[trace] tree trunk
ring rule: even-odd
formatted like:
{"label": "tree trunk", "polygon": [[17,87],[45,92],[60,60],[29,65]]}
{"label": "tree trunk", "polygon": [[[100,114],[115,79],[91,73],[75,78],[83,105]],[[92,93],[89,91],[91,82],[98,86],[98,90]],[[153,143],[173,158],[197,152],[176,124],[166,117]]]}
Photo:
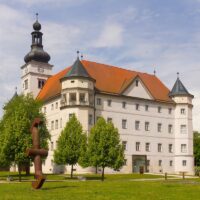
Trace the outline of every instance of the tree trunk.
{"label": "tree trunk", "polygon": [[30,175],[30,163],[27,163],[25,167],[26,175],[26,176]]}
{"label": "tree trunk", "polygon": [[99,173],[98,172],[98,166],[96,166],[95,169],[95,174]]}
{"label": "tree trunk", "polygon": [[73,163],[71,166],[71,180],[73,177]]}
{"label": "tree trunk", "polygon": [[21,166],[19,162],[18,165],[18,170],[19,178],[19,182],[21,182]]}
{"label": "tree trunk", "polygon": [[105,167],[102,167],[102,179],[100,180],[104,181],[104,171]]}

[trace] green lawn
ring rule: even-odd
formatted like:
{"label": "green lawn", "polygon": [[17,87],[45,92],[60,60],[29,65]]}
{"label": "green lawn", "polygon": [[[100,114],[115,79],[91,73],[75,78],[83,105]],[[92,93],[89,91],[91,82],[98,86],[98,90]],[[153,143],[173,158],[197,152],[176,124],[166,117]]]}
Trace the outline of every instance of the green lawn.
{"label": "green lawn", "polygon": [[[161,176],[146,175],[132,174],[126,175],[106,175],[106,178],[104,182],[100,181],[98,176],[94,175],[86,175],[88,180],[87,181],[69,180],[67,176],[53,175],[48,175],[48,179],[55,180],[62,180],[66,182],[46,182],[41,190],[32,190],[30,182],[14,183],[0,183],[0,200],[30,200],[28,199],[59,200],[63,199],[72,200],[134,200],[138,200],[142,199],[149,200],[161,200],[177,199],[175,200],[190,199],[196,200],[200,199],[200,183],[199,179],[182,180],[154,181],[143,181],[137,182],[133,179],[146,178],[144,179],[160,177]],[[7,173],[0,172],[0,181],[6,177]],[[32,176],[26,178],[31,179],[34,177]]]}

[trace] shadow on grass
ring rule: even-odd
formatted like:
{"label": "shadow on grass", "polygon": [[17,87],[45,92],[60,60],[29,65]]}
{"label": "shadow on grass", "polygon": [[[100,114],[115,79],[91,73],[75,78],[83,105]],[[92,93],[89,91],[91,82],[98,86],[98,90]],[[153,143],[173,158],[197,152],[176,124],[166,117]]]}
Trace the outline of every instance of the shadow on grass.
{"label": "shadow on grass", "polygon": [[53,187],[45,187],[40,190],[52,190],[66,188],[76,188],[79,186],[57,186]]}

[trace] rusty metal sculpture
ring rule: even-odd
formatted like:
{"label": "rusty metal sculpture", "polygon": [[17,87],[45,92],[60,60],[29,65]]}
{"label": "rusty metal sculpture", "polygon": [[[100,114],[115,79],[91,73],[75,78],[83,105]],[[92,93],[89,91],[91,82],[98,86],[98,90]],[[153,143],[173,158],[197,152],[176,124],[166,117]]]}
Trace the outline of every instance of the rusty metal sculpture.
{"label": "rusty metal sculpture", "polygon": [[35,173],[35,177],[36,181],[32,182],[32,187],[35,189],[39,189],[41,188],[43,184],[46,179],[46,178],[42,173],[42,157],[46,157],[48,155],[48,151],[40,148],[40,137],[38,128],[42,123],[41,119],[39,118],[35,118],[33,122],[31,127],[31,131],[33,143],[33,147],[27,150],[27,155],[33,157],[34,161]]}

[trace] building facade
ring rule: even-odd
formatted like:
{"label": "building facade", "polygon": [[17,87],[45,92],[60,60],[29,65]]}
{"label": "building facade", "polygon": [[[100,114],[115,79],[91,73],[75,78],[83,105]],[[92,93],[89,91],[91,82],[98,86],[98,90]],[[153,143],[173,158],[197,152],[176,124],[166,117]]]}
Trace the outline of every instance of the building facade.
{"label": "building facade", "polygon": [[[126,173],[138,172],[142,166],[146,172],[159,173],[175,173],[186,172],[189,174],[194,174],[193,141],[192,114],[192,101],[193,97],[184,86],[178,77],[171,91],[161,82],[155,74],[150,74],[133,71],[85,60],[76,59],[75,63],[56,74],[52,76],[52,65],[49,64],[50,56],[43,49],[41,27],[40,23],[36,21],[33,26],[31,52],[25,56],[25,65],[21,66],[22,72],[22,89],[24,94],[31,93],[37,98],[43,101],[43,110],[47,119],[47,125],[51,135],[51,140],[49,144],[49,154],[43,167],[44,172],[49,173],[60,173],[68,170],[68,166],[58,166],[53,163],[53,151],[56,147],[56,143],[61,132],[73,112],[82,124],[84,130],[89,134],[90,129],[96,122],[100,116],[113,123],[119,130],[121,141],[125,148],[126,163],[119,172]],[[77,172],[91,172],[95,169],[89,168],[83,169],[79,166],[75,166]],[[110,169],[106,169],[106,173],[115,173]]]}

